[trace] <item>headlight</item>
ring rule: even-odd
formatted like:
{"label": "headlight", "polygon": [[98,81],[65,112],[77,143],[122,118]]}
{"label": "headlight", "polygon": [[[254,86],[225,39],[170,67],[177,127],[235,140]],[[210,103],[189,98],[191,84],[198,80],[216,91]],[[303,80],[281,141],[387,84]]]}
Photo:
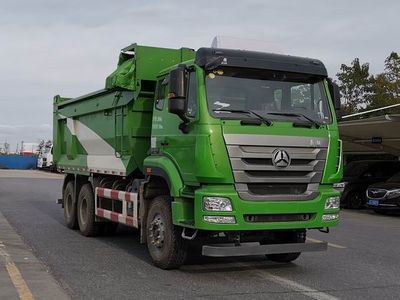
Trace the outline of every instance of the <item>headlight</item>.
{"label": "headlight", "polygon": [[322,220],[325,221],[333,221],[338,219],[339,217],[339,215],[337,214],[325,214],[322,216]]}
{"label": "headlight", "polygon": [[393,190],[389,190],[386,195],[387,198],[393,198],[400,197],[400,189],[395,189]]}
{"label": "headlight", "polygon": [[346,187],[347,183],[348,182],[338,182],[340,183],[335,183],[333,184],[333,188],[340,189],[344,189]]}
{"label": "headlight", "polygon": [[207,211],[232,211],[232,205],[230,199],[222,197],[203,197],[203,209]]}
{"label": "headlight", "polygon": [[338,209],[340,206],[340,197],[338,196],[334,196],[336,197],[330,197],[326,200],[325,205],[325,209]]}
{"label": "headlight", "polygon": [[235,224],[236,222],[236,220],[234,216],[205,216],[204,215],[203,220],[210,223],[216,223],[231,224]]}

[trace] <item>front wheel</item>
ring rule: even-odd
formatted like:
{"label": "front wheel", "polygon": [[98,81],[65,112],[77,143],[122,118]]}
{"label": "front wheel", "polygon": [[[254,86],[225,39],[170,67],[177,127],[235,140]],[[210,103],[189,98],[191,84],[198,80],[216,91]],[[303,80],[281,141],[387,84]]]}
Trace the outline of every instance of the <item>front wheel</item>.
{"label": "front wheel", "polygon": [[297,259],[301,254],[301,252],[296,252],[298,253],[289,253],[275,254],[267,255],[267,259],[268,259],[275,262],[288,263],[293,261]]}
{"label": "front wheel", "polygon": [[186,257],[187,249],[187,243],[181,238],[182,229],[172,223],[171,200],[170,196],[157,196],[150,204],[149,211],[146,222],[146,233],[147,247],[150,255],[153,261],[154,265],[163,269],[170,269],[179,268],[183,263]]}

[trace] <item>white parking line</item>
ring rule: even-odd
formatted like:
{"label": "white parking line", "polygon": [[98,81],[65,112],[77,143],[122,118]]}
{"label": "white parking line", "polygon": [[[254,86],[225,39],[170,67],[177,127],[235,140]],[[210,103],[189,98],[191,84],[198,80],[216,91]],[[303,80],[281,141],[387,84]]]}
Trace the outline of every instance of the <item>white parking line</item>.
{"label": "white parking line", "polygon": [[[339,300],[341,299],[329,294],[299,283],[280,276],[271,274],[270,272],[258,269],[254,269],[256,270],[252,270],[252,274],[255,274],[264,279],[273,282],[294,292],[297,292],[316,300]],[[254,265],[243,263],[239,264],[246,267],[254,268]]]}
{"label": "white parking line", "polygon": [[[346,249],[347,247],[340,245],[332,243],[328,243],[328,246],[340,249]],[[311,241],[312,242],[323,242],[320,240],[316,239],[308,237],[307,236],[307,240]]]}
{"label": "white parking line", "polygon": [[332,295],[317,290],[307,286],[280,276],[269,274],[271,273],[266,273],[265,278],[287,288],[300,293],[313,299],[320,300],[338,300],[340,299]]}

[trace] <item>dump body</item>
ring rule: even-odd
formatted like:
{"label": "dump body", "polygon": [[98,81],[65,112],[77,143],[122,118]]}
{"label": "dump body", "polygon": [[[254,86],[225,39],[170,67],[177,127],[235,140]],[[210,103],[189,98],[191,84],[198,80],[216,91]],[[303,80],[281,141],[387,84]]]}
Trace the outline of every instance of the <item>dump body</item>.
{"label": "dump body", "polygon": [[[124,49],[120,56],[118,67],[106,80],[106,88],[74,99],[64,98],[57,95],[54,99],[54,159],[59,169],[84,174],[97,173],[124,176],[131,174],[136,171],[143,172],[143,160],[149,154],[154,96],[157,76],[160,69],[176,64],[193,57],[193,51],[189,49],[165,49],[133,45]],[[135,55],[141,58],[136,59]]]}

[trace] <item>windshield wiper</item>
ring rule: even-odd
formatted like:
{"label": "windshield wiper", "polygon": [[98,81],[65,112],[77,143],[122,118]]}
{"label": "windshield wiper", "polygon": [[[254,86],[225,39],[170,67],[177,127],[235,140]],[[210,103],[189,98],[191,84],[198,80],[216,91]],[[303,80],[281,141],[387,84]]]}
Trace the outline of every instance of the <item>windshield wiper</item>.
{"label": "windshield wiper", "polygon": [[272,125],[272,121],[271,121],[255,112],[251,110],[245,110],[227,109],[215,109],[212,111],[217,112],[226,112],[247,114],[251,114],[255,116],[262,121],[267,125],[269,126]]}
{"label": "windshield wiper", "polygon": [[301,113],[292,113],[276,112],[272,112],[267,114],[274,115],[291,116],[298,117],[302,117],[307,120],[311,123],[315,125],[316,128],[318,128],[322,125],[321,124],[309,117]]}

